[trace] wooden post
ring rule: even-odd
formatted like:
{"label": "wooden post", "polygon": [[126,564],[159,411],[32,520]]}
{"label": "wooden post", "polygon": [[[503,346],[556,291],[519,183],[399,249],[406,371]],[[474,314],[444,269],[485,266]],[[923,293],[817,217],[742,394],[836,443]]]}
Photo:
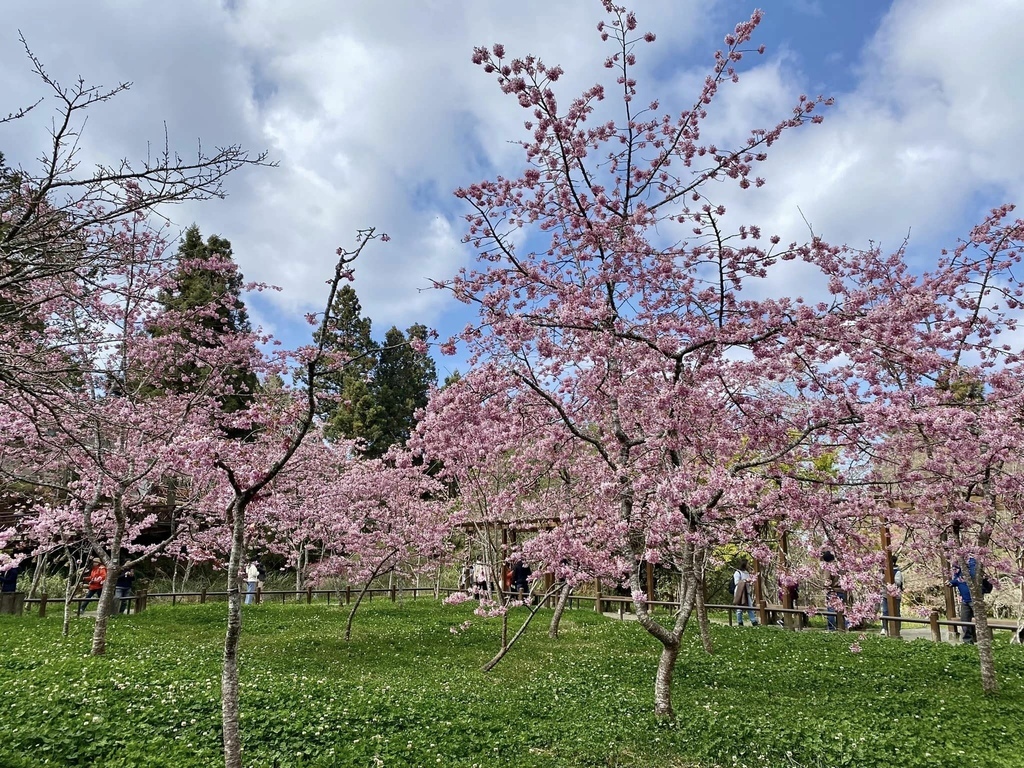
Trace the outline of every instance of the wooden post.
{"label": "wooden post", "polygon": [[313,597],[313,592],[311,586],[307,586],[306,593],[306,599],[307,605],[311,604]]}
{"label": "wooden post", "polygon": [[622,601],[618,601],[618,612],[620,621],[624,620],[624,609],[625,603]]}
{"label": "wooden post", "polygon": [[847,631],[847,627],[845,621],[844,609],[841,606],[836,613],[836,617],[837,629],[844,632]]}
{"label": "wooden post", "polygon": [[258,606],[261,602],[262,596],[262,590],[258,585],[255,594],[255,602]]}
{"label": "wooden post", "polygon": [[602,614],[601,584],[600,579],[596,579],[595,582],[596,587],[595,594],[595,611]]}
{"label": "wooden post", "polygon": [[655,590],[654,567],[650,562],[646,562],[646,583],[648,599],[650,601],[656,600]]}
{"label": "wooden post", "polygon": [[351,586],[346,584],[345,595],[346,605],[351,604]]}
{"label": "wooden post", "polygon": [[391,602],[396,602],[396,586],[393,582],[390,587],[390,598]]}
{"label": "wooden post", "polygon": [[754,599],[758,617],[758,621],[761,626],[766,626],[768,622],[766,604],[763,593],[760,564],[759,560],[754,559],[753,564],[754,574],[753,572],[755,590]]}
{"label": "wooden post", "polygon": [[929,623],[933,642],[941,642],[941,634],[938,622],[938,612],[934,610],[929,613]]}
{"label": "wooden post", "polygon": [[39,604],[38,615],[41,619],[46,616],[46,612],[48,599],[48,596],[45,592],[40,595]]}
{"label": "wooden post", "polygon": [[[953,591],[953,587],[947,582],[944,588],[946,612],[947,620],[952,621],[958,620],[955,604]],[[959,628],[955,626],[950,626],[947,631],[947,639],[951,641],[958,637],[959,633]]]}
{"label": "wooden post", "polygon": [[[881,529],[881,545],[884,556],[885,583],[887,587],[895,584],[895,570],[893,566],[893,557],[891,551],[891,535],[887,524],[883,522]],[[900,638],[900,622],[894,618],[889,620],[883,619],[883,626],[888,636]],[[889,617],[897,617],[897,598],[887,591],[885,598],[886,612]]]}
{"label": "wooden post", "polygon": [[200,604],[205,604],[207,600],[207,588],[204,587],[201,591],[200,596]]}
{"label": "wooden post", "polygon": [[[795,630],[799,628],[801,622],[799,616],[789,611],[795,608],[794,602],[792,598],[792,590],[790,586],[785,585],[781,585],[781,601],[784,609],[783,616],[783,625],[785,629]],[[780,570],[785,570],[788,566],[788,531],[783,531],[780,537],[779,546],[779,560]]]}

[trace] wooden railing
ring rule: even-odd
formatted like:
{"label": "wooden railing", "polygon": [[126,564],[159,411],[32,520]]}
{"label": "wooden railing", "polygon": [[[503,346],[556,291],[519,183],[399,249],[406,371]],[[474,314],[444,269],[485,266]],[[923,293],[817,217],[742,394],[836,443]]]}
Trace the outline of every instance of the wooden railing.
{"label": "wooden railing", "polygon": [[[846,631],[844,612],[812,607],[792,608],[766,603],[751,608],[729,604],[710,603],[705,606],[711,612],[726,611],[730,626],[737,610],[754,610],[761,624],[768,624],[780,617],[790,616],[799,621],[810,615],[834,616],[837,631]],[[348,605],[359,592],[348,586],[342,589],[266,590],[258,589],[253,593],[253,602],[259,604],[267,601],[311,604],[315,601]],[[127,599],[130,612],[144,611],[151,601],[170,601],[172,606],[180,602],[204,604],[212,600],[227,600],[227,590],[203,590],[186,592],[153,592],[139,590]],[[941,618],[936,610],[927,617],[881,617],[892,629],[890,636],[898,637],[903,625],[928,626],[933,641],[940,642],[942,627],[950,634],[973,623]],[[631,597],[598,594],[592,595],[570,595],[567,602],[569,608],[591,608],[598,612],[618,613],[620,619],[624,619],[633,602]],[[392,587],[366,589],[365,598],[371,601],[377,596],[384,596],[395,603],[399,596],[410,596],[414,600],[422,596],[446,595],[461,591],[453,588]],[[38,616],[46,616],[48,604],[63,601],[51,600],[45,594],[37,598],[26,598],[19,601],[18,606],[36,606]],[[988,625],[991,630],[1017,631],[1018,623],[989,618]],[[649,606],[671,610],[679,609],[676,601],[648,601]],[[551,608],[558,596],[552,594],[542,598]],[[248,593],[242,587],[240,593],[243,601]],[[73,602],[78,603],[82,598],[76,598]]]}

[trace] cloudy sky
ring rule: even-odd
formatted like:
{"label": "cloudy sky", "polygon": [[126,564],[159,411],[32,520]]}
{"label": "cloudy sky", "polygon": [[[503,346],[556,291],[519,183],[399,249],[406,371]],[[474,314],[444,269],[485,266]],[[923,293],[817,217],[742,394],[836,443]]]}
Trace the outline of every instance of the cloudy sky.
{"label": "cloudy sky", "polygon": [[[227,182],[228,199],[168,210],[178,228],[197,222],[204,233],[228,237],[246,278],[281,286],[282,291],[249,299],[252,317],[291,346],[309,337],[302,313],[320,308],[336,246],[351,244],[355,229],[371,225],[392,235],[392,243],[374,246],[358,266],[355,287],[379,338],[392,325],[426,324],[447,335],[467,322],[463,307],[428,285],[452,275],[474,255],[461,241],[463,209],[451,190],[499,174],[518,174],[525,165],[511,142],[523,137],[523,111],[469,60],[473,46],[502,42],[513,56],[532,52],[567,71],[559,84],[562,104],[609,72],[600,65],[608,52],[594,28],[602,16],[599,0],[345,0],[179,0],[161,3],[124,0],[5,0],[0,43],[0,113],[6,113],[42,94],[16,37],[19,29],[55,78],[109,85],[131,80],[132,90],[91,114],[83,139],[87,159],[141,158],[149,141],[161,143],[165,123],[173,146],[186,153],[200,138],[206,146],[234,143],[269,152],[279,168],[243,170]],[[761,0],[767,15],[754,40],[767,46],[767,55],[744,59],[741,80],[713,107],[709,127],[725,141],[778,121],[803,93],[836,97],[824,124],[793,132],[777,145],[762,172],[769,184],[753,194],[728,195],[730,208],[743,220],[793,238],[806,231],[802,216],[831,242],[898,244],[910,232],[915,256],[924,264],[994,205],[1023,199],[1024,168],[1015,153],[1024,145],[1024,3],[1019,0]],[[758,5],[740,0],[636,0],[640,29],[657,32],[657,43],[642,48],[639,70],[644,97],[659,97],[663,109],[677,112],[691,104],[721,38]],[[24,120],[0,128],[0,149],[12,164],[30,166],[44,145],[50,116],[44,104]],[[459,362],[439,360],[441,375]]]}

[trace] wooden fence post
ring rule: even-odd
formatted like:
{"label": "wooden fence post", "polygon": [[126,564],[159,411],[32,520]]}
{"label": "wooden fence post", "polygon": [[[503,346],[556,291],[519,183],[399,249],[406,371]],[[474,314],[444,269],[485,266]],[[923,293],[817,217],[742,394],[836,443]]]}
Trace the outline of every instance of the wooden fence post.
{"label": "wooden fence post", "polygon": [[[345,597],[346,605],[349,605],[351,602],[351,586],[346,584],[345,593]],[[372,594],[371,597],[372,600]]]}
{"label": "wooden fence post", "polygon": [[[885,558],[884,568],[885,582],[887,586],[895,584],[895,573],[894,560],[891,550],[891,535],[887,524],[883,522],[881,529],[881,545]],[[891,637],[900,638],[901,626],[899,621],[894,619],[886,620],[883,616],[882,625],[887,635]],[[898,615],[897,604],[897,598],[887,592],[884,597],[885,612],[890,618]]]}
{"label": "wooden fence post", "polygon": [[255,602],[258,606],[261,602],[262,594],[262,590],[258,585],[255,594]]}
{"label": "wooden fence post", "polygon": [[306,594],[306,599],[307,605],[311,604],[313,598],[312,587],[307,585]]}
{"label": "wooden fence post", "polygon": [[602,604],[601,587],[600,578],[594,581],[596,586],[595,593],[595,611],[602,614]]}
{"label": "wooden fence post", "polygon": [[[948,583],[944,586],[946,616],[948,621],[956,621],[958,618],[953,591],[953,587]],[[947,640],[953,641],[955,637],[959,637],[959,627],[954,625],[947,628]]]}
{"label": "wooden fence post", "polygon": [[934,610],[929,613],[929,624],[931,629],[932,639],[935,642],[941,642],[941,633],[938,621],[938,612]]}
{"label": "wooden fence post", "polygon": [[48,596],[45,592],[40,595],[38,615],[41,619],[46,616],[46,612],[48,599]]}
{"label": "wooden fence post", "polygon": [[201,591],[200,596],[200,604],[205,604],[207,599],[207,588],[204,587]]}
{"label": "wooden fence post", "polygon": [[391,602],[396,602],[397,591],[396,590],[396,585],[393,583],[390,587],[390,598]]}

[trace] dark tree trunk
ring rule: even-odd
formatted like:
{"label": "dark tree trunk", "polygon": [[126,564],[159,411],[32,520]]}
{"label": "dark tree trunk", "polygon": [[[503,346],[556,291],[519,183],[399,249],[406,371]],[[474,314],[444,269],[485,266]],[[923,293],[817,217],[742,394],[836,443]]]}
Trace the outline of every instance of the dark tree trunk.
{"label": "dark tree trunk", "polygon": [[566,582],[561,587],[548,632],[549,638],[557,638],[561,619],[565,610],[571,590],[570,583]]}

